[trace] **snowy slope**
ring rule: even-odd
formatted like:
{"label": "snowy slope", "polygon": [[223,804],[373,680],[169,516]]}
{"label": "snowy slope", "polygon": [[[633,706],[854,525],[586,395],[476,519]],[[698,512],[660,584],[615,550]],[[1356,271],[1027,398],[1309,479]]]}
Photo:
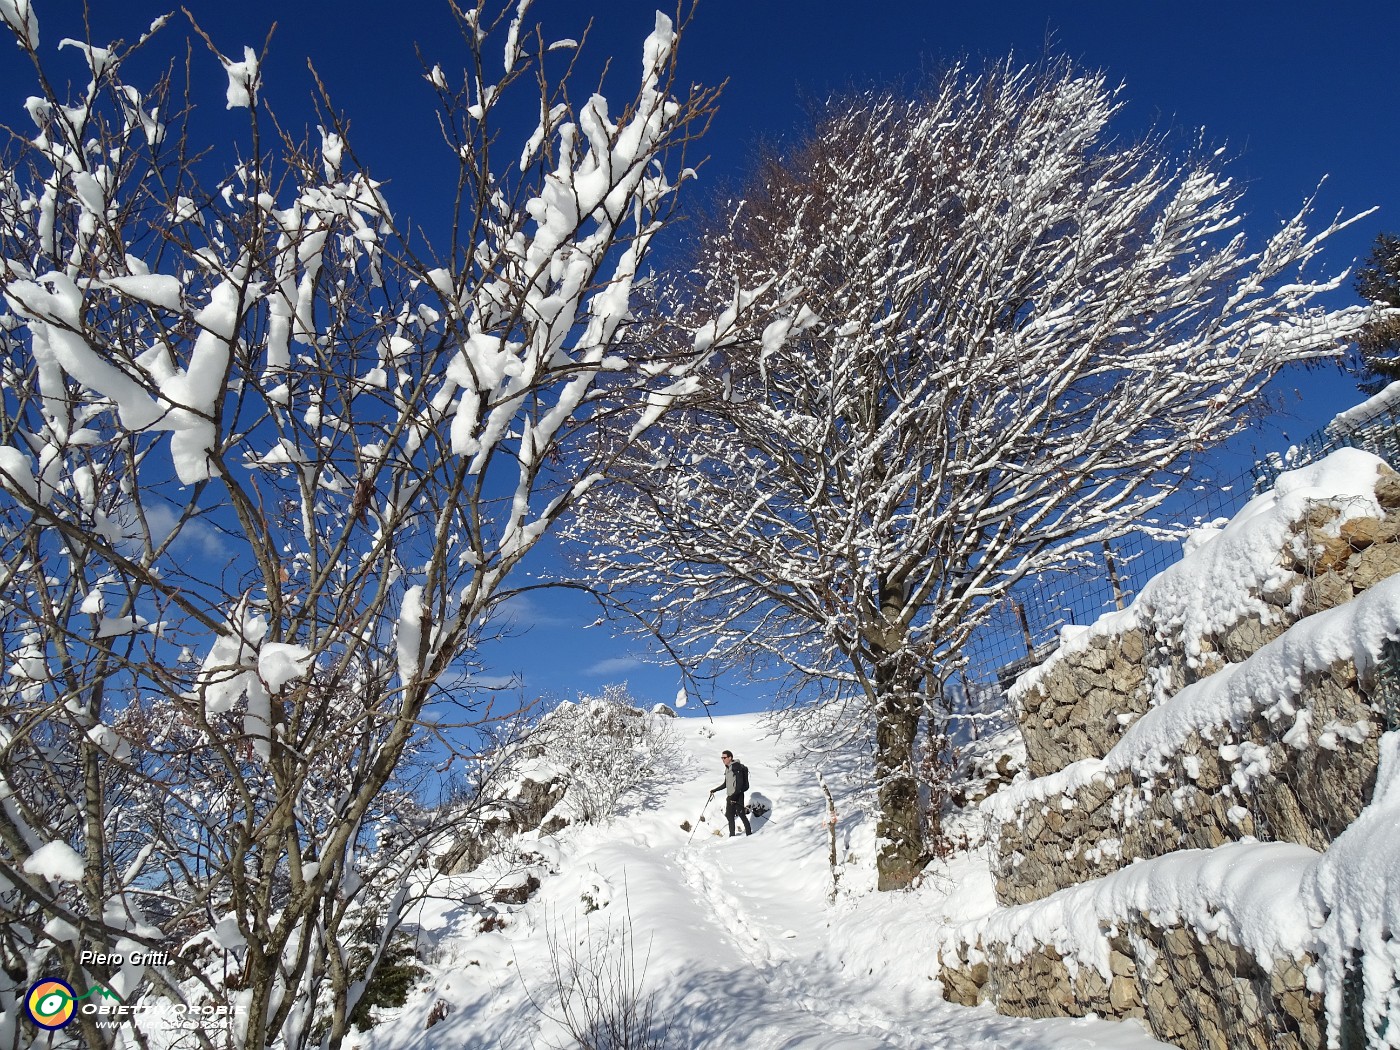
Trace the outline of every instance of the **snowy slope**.
{"label": "snowy slope", "polygon": [[[860,1047],[1073,1050],[1160,1047],[1137,1026],[1096,1020],[1027,1021],[945,1003],[934,978],[936,931],[942,924],[982,914],[992,907],[986,866],[967,858],[929,874],[920,888],[905,894],[873,894],[873,819],[849,773],[827,755],[821,762],[836,800],[838,851],[843,859],[841,892],[832,905],[826,804],[813,767],[788,760],[791,743],[768,736],[756,715],[676,720],[681,758],[672,774],[645,797],[629,797],[620,816],[608,827],[570,827],[552,838],[525,835],[516,864],[437,882],[437,898],[421,910],[418,938],[430,972],[402,1010],[388,1012],[373,1031],[353,1041],[362,1050],[447,1047],[522,1048],[575,1045],[540,1010],[555,1010],[550,955],[616,958],[629,915],[635,962],[669,1027],[671,1048],[746,1047],[760,1050],[856,1050]],[[755,819],[752,838],[721,838],[722,799],[716,796],[690,844],[681,824],[694,820],[723,773],[718,754],[727,747],[751,768],[752,791],[769,802],[773,812]],[[502,927],[481,933],[481,902],[498,889],[524,883],[532,874],[541,885],[523,905],[495,904]],[[435,1007],[443,1019],[424,1028]]]}

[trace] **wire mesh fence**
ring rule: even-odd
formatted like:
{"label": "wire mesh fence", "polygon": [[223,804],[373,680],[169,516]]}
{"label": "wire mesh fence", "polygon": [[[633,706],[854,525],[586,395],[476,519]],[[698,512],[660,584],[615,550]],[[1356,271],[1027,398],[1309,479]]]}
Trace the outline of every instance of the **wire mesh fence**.
{"label": "wire mesh fence", "polygon": [[1378,696],[1379,704],[1384,709],[1386,717],[1386,731],[1394,731],[1400,728],[1400,641],[1388,640],[1383,646],[1381,653]]}
{"label": "wire mesh fence", "polygon": [[1125,608],[1148,581],[1182,558],[1182,540],[1197,528],[1231,518],[1249,499],[1270,489],[1282,472],[1308,466],[1343,446],[1367,450],[1393,464],[1400,464],[1400,399],[1376,400],[1373,406],[1349,412],[1291,447],[1285,454],[1272,454],[1225,483],[1214,483],[1165,505],[1159,519],[1138,524],[1116,540],[1081,552],[1069,570],[1029,578],[995,608],[965,647],[955,686],[970,713],[1001,705],[1007,690],[1019,674],[1045,659],[1055,649],[1064,626],[1092,624],[1104,614]]}

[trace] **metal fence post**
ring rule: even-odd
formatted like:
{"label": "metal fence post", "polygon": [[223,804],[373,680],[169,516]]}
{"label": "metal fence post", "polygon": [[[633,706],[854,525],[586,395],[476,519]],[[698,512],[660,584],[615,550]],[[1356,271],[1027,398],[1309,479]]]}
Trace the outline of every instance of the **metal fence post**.
{"label": "metal fence post", "polygon": [[1116,608],[1120,611],[1124,609],[1124,596],[1117,569],[1110,544],[1106,539],[1102,546],[1109,579],[1113,593]]}

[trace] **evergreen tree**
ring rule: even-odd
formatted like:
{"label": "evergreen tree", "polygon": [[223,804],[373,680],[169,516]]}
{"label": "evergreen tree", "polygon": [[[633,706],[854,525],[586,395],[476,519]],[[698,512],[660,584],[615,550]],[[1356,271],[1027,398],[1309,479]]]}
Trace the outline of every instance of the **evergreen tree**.
{"label": "evergreen tree", "polygon": [[[1378,318],[1363,329],[1358,339],[1364,378],[1359,387],[1368,394],[1374,394],[1390,383],[1400,379],[1400,316],[1391,315]],[[1378,236],[1365,265],[1357,274],[1355,289],[1362,298],[1385,307],[1400,309],[1400,236],[1382,233]]]}

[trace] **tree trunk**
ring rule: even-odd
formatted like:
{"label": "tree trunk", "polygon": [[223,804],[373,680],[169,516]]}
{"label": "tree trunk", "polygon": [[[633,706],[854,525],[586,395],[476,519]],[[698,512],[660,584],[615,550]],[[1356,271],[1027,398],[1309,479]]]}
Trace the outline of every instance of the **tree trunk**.
{"label": "tree trunk", "polygon": [[882,891],[907,887],[923,866],[923,832],[919,790],[914,761],[915,744],[922,711],[921,697],[893,668],[882,667],[876,669],[875,684],[877,689],[875,766],[878,789],[879,815],[877,826],[877,888]]}

